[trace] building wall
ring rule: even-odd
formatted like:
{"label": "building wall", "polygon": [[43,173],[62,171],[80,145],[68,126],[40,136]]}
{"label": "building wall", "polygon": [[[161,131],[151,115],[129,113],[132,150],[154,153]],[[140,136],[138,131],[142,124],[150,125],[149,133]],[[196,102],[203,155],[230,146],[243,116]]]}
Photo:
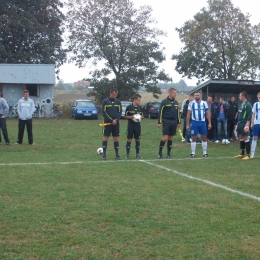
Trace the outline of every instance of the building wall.
{"label": "building wall", "polygon": [[[40,107],[44,106],[47,113],[52,110],[51,109],[52,105],[53,107],[54,91],[54,85],[49,85],[45,84],[47,85],[39,85],[39,94],[38,96],[34,96],[30,95],[30,98],[34,100],[35,106],[40,106]],[[2,84],[3,94],[4,97],[10,106],[16,106],[19,100],[23,97],[24,85],[25,84]]]}

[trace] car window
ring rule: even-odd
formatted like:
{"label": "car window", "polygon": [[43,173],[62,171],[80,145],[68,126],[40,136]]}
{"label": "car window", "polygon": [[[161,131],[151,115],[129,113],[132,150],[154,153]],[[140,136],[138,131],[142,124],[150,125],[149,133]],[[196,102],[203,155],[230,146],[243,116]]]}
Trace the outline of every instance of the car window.
{"label": "car window", "polygon": [[77,103],[77,107],[95,107],[94,103],[93,102],[85,101],[80,101]]}
{"label": "car window", "polygon": [[160,103],[153,103],[153,107],[156,108],[158,108],[159,110],[160,106]]}

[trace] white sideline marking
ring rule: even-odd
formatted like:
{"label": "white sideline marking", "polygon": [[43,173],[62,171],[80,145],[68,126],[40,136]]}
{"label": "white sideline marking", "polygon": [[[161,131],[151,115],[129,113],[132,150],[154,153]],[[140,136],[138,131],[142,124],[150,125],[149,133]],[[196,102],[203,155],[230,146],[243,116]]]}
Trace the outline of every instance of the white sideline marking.
{"label": "white sideline marking", "polygon": [[216,187],[220,188],[233,193],[239,194],[239,195],[247,197],[255,200],[260,201],[260,197],[254,196],[250,194],[235,190],[228,187],[209,181],[196,177],[194,177],[190,175],[173,170],[163,166],[157,165],[151,162],[144,160],[140,160],[140,162],[146,163],[146,164],[154,166],[170,172],[172,172],[183,177],[189,178],[190,179],[199,181],[210,185]]}

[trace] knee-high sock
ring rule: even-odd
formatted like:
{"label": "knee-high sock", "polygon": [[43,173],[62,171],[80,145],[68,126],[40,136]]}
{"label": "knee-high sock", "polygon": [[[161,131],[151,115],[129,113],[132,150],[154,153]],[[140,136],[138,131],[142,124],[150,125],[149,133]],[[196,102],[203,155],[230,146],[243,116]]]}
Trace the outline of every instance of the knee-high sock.
{"label": "knee-high sock", "polygon": [[196,146],[196,142],[191,142],[191,153],[194,154],[195,154]]}
{"label": "knee-high sock", "polygon": [[136,151],[136,154],[139,154],[140,152],[140,141],[136,141],[135,147]]}
{"label": "knee-high sock", "polygon": [[245,148],[245,144],[244,139],[240,139],[240,144],[241,154],[245,155],[244,154]]}
{"label": "knee-high sock", "polygon": [[254,140],[252,140],[251,149],[251,155],[254,155],[257,144],[257,140],[252,139]]}
{"label": "knee-high sock", "polygon": [[127,142],[126,145],[126,151],[127,155],[130,154],[131,142]]}
{"label": "knee-high sock", "polygon": [[207,142],[202,142],[202,144],[203,154],[207,154]]}
{"label": "knee-high sock", "polygon": [[114,142],[114,147],[116,156],[118,156],[119,146],[119,142]]}
{"label": "knee-high sock", "polygon": [[107,143],[107,141],[104,141],[102,142],[103,154],[106,155]]}
{"label": "knee-high sock", "polygon": [[161,154],[164,146],[165,144],[165,142],[161,140],[160,142],[159,151],[160,155]]}
{"label": "knee-high sock", "polygon": [[251,156],[250,155],[250,150],[251,146],[250,141],[249,139],[245,141],[245,147],[247,155]]}
{"label": "knee-high sock", "polygon": [[170,155],[172,146],[172,140],[168,140],[167,145],[167,155]]}

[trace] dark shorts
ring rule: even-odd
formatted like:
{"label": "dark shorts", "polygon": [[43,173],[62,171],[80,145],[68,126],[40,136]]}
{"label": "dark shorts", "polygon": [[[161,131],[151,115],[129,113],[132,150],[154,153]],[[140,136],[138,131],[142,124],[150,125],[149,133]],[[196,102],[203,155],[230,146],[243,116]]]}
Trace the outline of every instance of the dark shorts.
{"label": "dark shorts", "polygon": [[119,123],[115,124],[117,125],[113,125],[105,126],[104,129],[103,134],[104,136],[108,136],[108,138],[111,134],[111,132],[113,137],[118,137],[120,134],[120,130],[119,132],[120,126],[119,128]]}
{"label": "dark shorts", "polygon": [[134,124],[128,123],[127,133],[127,137],[128,139],[132,139],[134,136],[134,139],[140,139],[141,137],[141,125],[140,123],[136,123]]}
{"label": "dark shorts", "polygon": [[238,122],[237,130],[238,134],[238,135],[245,136],[250,136],[250,131],[246,132],[244,132],[244,128],[246,123],[246,121],[241,121],[243,122]]}
{"label": "dark shorts", "polygon": [[163,119],[162,122],[162,134],[165,135],[172,136],[176,135],[177,123],[177,122],[178,121],[174,120]]}

